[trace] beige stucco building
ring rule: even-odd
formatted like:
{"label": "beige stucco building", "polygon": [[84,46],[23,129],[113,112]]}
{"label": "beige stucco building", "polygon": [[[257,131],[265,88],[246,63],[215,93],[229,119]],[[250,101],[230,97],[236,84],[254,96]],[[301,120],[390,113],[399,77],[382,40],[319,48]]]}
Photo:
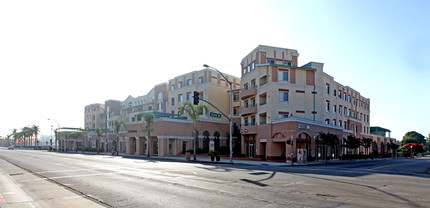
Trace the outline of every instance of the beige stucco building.
{"label": "beige stucco building", "polygon": [[[323,71],[323,63],[311,62],[302,66],[298,66],[298,54],[297,50],[260,45],[250,53],[242,59],[241,66],[242,78],[241,102],[242,146],[242,154],[248,157],[257,157],[272,160],[289,158],[295,160],[299,157],[305,161],[319,160],[325,157],[337,158],[346,151],[341,140],[351,134],[357,137],[370,136],[370,100],[352,88],[336,82],[333,77]],[[339,143],[330,148],[326,148],[319,136],[321,132],[335,134],[339,139]],[[305,154],[297,156],[298,152]]]}

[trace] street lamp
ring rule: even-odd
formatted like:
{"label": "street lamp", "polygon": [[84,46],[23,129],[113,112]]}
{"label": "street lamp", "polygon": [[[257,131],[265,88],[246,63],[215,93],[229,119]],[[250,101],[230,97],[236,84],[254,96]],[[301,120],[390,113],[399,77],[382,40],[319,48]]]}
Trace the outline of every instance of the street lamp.
{"label": "street lamp", "polygon": [[226,81],[229,85],[230,89],[230,107],[229,111],[230,111],[229,124],[230,128],[229,132],[230,142],[229,140],[230,150],[230,162],[233,162],[232,155],[232,115],[233,109],[232,111],[233,102],[232,104],[233,99],[232,82],[227,79],[224,75],[223,73],[222,73],[217,69],[206,64],[202,65],[207,68],[210,68],[215,70],[220,74],[221,74]]}
{"label": "street lamp", "polygon": [[60,125],[58,121],[57,120],[48,118],[48,120],[52,120],[56,122],[57,122],[58,128],[56,129],[58,129],[56,138],[55,139],[55,149],[57,152],[57,136],[58,138],[60,134],[59,130],[60,132]]}

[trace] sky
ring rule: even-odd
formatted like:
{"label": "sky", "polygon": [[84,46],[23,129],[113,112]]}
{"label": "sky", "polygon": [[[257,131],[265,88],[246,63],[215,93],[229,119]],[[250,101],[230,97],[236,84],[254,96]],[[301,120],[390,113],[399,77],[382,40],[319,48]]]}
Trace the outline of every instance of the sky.
{"label": "sky", "polygon": [[203,64],[208,64],[224,72],[240,77],[240,60],[259,45],[266,45],[294,49],[299,51],[299,66],[312,61],[324,63],[324,71],[334,77],[335,81],[353,88],[371,101],[370,126],[380,126],[392,130],[391,137],[401,140],[407,131],[416,131],[428,137],[430,133],[430,86],[430,1],[421,0],[401,1],[340,0],[322,1],[276,1],[272,0],[258,1],[251,0],[241,1],[111,1],[107,0],[43,1],[0,1],[0,137],[11,133],[13,128],[19,129],[28,125],[39,125],[42,134],[51,135],[51,124],[56,129],[57,123],[47,118],[56,119],[62,127],[84,127],[84,106],[94,103],[102,103],[107,99],[125,100],[129,95],[136,96],[144,95],[155,85],[165,82],[174,77],[191,71],[203,69]]}

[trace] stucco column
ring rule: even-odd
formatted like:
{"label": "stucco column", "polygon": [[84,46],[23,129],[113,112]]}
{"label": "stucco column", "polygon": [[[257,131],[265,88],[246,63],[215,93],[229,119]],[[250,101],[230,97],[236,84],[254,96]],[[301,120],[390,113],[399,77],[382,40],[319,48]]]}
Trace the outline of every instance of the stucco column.
{"label": "stucco column", "polygon": [[132,145],[132,140],[134,140],[130,137],[126,137],[126,154],[132,154],[132,147],[131,149]]}
{"label": "stucco column", "polygon": [[143,139],[140,138],[136,136],[135,138],[136,140],[136,153],[134,154],[138,155],[142,155],[143,153]]}

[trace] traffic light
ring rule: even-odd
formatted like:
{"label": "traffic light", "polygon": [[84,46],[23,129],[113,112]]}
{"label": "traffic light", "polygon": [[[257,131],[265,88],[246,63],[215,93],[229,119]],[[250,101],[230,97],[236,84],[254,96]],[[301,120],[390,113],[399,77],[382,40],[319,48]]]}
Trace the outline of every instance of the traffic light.
{"label": "traffic light", "polygon": [[194,105],[198,105],[199,101],[199,92],[195,91],[192,93],[194,93],[193,96],[193,103]]}

